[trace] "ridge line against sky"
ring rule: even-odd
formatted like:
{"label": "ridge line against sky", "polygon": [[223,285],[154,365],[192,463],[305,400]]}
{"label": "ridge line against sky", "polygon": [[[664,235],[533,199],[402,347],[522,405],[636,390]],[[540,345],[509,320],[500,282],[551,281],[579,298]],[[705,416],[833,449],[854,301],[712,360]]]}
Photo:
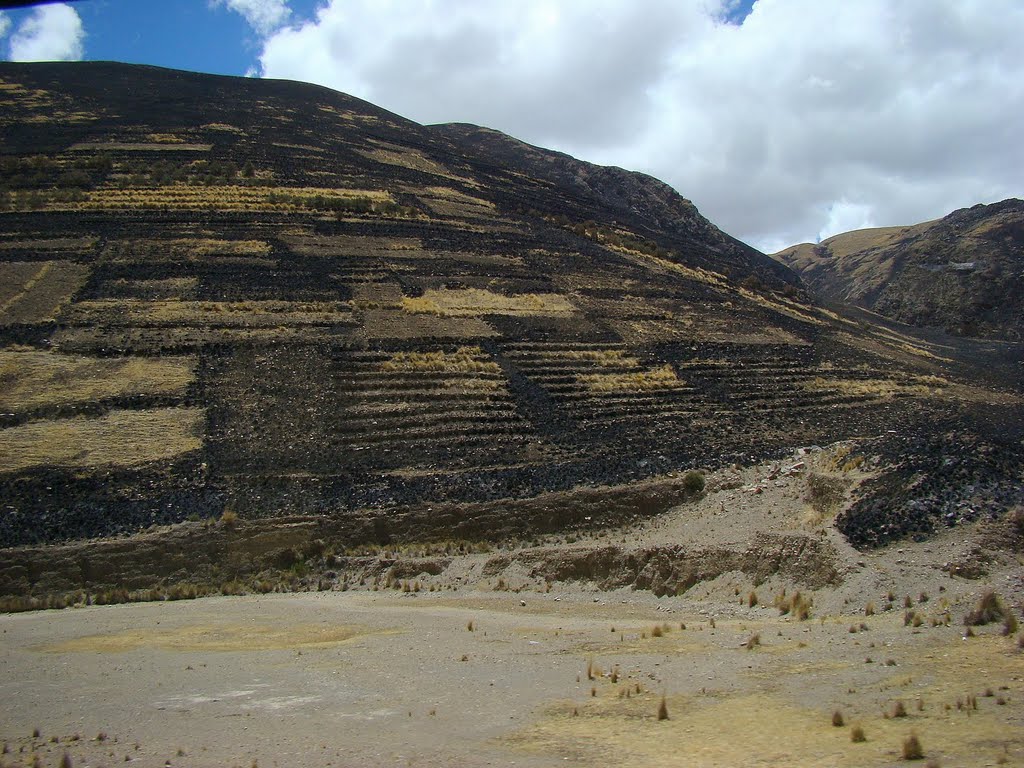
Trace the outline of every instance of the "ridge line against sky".
{"label": "ridge line against sky", "polygon": [[956,208],[1024,195],[1024,47],[1019,44],[1024,8],[1019,0],[497,0],[183,0],[171,4],[125,0],[80,0],[0,13],[0,55],[9,60],[119,60],[218,73],[303,80],[350,93],[422,123],[469,121],[591,161],[647,172],[671,184],[722,229],[768,252],[860,227],[910,224],[939,217]]}

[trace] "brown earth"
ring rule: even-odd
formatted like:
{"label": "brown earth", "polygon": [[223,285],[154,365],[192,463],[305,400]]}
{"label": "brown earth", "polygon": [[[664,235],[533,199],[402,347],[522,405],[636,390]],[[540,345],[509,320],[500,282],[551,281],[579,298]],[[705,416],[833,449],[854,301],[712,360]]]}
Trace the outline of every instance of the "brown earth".
{"label": "brown earth", "polygon": [[[716,473],[703,496],[642,523],[473,554],[433,557],[410,551],[350,559],[327,591],[74,608],[0,616],[5,700],[0,737],[7,746],[2,765],[56,765],[66,751],[75,764],[236,766],[265,765],[679,765],[893,766],[911,732],[919,737],[927,758],[940,765],[1016,765],[1024,762],[1024,653],[998,622],[967,631],[961,621],[986,589],[996,588],[1008,608],[1020,614],[1024,567],[1013,532],[996,524],[973,524],[917,544],[892,545],[863,555],[847,545],[831,524],[865,474],[834,465],[848,446],[797,453],[782,462]],[[798,590],[809,614],[781,613],[779,595],[792,599]],[[984,547],[984,577],[952,566],[976,562]],[[866,742],[850,741],[854,725],[864,729]],[[663,696],[669,719],[656,719]]]}

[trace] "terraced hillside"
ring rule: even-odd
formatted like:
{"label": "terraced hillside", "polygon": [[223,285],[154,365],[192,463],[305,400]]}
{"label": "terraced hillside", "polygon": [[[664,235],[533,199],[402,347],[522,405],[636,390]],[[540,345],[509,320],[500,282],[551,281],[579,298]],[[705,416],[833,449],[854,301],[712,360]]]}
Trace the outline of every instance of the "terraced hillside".
{"label": "terraced hillside", "polygon": [[910,325],[941,328],[955,334],[1021,341],[1024,330],[1024,200],[1010,199],[993,204],[958,210],[941,219],[912,226],[859,230],[834,236],[816,245],[805,243],[781,251],[774,257],[799,273],[809,286],[823,298],[855,304]]}
{"label": "terraced hillside", "polygon": [[[137,532],[154,525],[214,519],[247,521],[313,518],[341,526],[347,541],[519,535],[584,523],[571,501],[579,487],[620,486],[613,504],[587,503],[603,523],[658,511],[685,493],[672,477],[688,469],[748,462],[805,445],[902,429],[927,429],[933,415],[988,402],[983,391],[964,386],[944,352],[891,329],[847,320],[810,304],[792,273],[714,227],[659,181],[556,156],[541,173],[544,151],[502,139],[500,152],[465,127],[423,127],[343,94],[296,83],[210,76],[116,64],[0,64],[0,546],[11,547]],[[660,477],[671,492],[649,490]]]}

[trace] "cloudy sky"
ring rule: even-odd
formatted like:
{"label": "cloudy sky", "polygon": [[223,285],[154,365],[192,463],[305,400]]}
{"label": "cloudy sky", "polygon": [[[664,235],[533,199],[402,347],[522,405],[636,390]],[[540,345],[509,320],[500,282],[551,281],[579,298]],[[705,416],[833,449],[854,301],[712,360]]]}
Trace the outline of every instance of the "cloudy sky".
{"label": "cloudy sky", "polygon": [[483,125],[596,162],[646,171],[670,183],[723,229],[767,251],[856,228],[919,222],[974,203],[1024,196],[1024,3],[1019,0],[184,0],[158,3],[133,0],[85,0],[71,4],[55,4],[0,14],[0,55],[13,60],[114,59],[212,72],[305,80],[354,94],[422,123],[460,121]]}

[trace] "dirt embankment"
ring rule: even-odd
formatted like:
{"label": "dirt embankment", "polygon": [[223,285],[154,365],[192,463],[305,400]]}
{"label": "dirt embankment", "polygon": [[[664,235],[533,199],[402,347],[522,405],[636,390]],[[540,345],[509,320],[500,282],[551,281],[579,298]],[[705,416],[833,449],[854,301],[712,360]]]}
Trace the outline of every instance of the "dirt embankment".
{"label": "dirt embankment", "polygon": [[624,524],[655,516],[692,496],[680,478],[664,478],[657,481],[605,488],[583,488],[526,499],[468,505],[435,505],[332,517],[310,517],[212,523],[188,523],[125,539],[94,541],[58,546],[9,548],[0,556],[0,596],[40,596],[69,591],[142,590],[183,583],[213,586],[248,578],[269,569],[288,569],[304,559],[364,545],[385,545],[429,541],[498,541],[522,539],[554,532]]}

